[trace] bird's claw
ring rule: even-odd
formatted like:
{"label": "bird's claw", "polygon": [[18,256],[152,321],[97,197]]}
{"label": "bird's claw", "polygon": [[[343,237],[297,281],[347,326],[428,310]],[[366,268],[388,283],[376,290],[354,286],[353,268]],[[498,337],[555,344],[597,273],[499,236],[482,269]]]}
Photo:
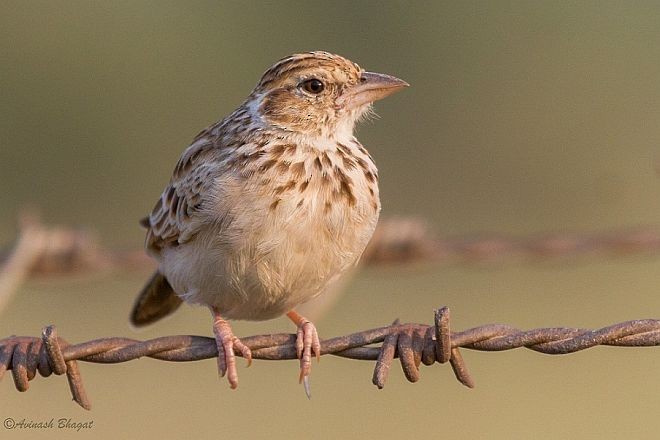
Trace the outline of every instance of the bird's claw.
{"label": "bird's claw", "polygon": [[303,379],[303,385],[305,393],[308,399],[311,399],[311,388],[309,380],[309,376],[304,376]]}
{"label": "bird's claw", "polygon": [[215,336],[218,353],[217,363],[220,377],[227,377],[231,389],[236,389],[238,385],[238,376],[236,362],[235,352],[240,353],[242,357],[246,359],[248,368],[252,362],[252,356],[251,351],[240,339],[233,335],[228,323],[222,319],[215,322],[214,329]]}
{"label": "bird's claw", "polygon": [[318,333],[314,324],[304,318],[298,327],[296,342],[296,348],[297,356],[300,360],[300,370],[299,383],[304,383],[306,390],[306,394],[310,397],[308,378],[311,370],[312,353],[316,358],[320,362],[321,348]]}

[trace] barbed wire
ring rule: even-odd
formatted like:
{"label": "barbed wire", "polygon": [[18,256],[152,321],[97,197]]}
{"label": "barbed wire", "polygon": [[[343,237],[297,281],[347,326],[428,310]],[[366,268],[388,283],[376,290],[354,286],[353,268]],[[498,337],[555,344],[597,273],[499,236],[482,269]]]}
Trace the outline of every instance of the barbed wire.
{"label": "barbed wire", "polygon": [[[363,265],[394,264],[406,264],[422,262],[433,262],[439,264],[473,264],[502,261],[509,258],[518,258],[532,262],[576,256],[624,256],[640,254],[655,255],[660,253],[660,229],[653,226],[643,226],[588,233],[545,232],[522,236],[511,236],[489,233],[474,233],[459,237],[438,237],[426,221],[413,217],[394,217],[381,220],[361,260]],[[116,250],[104,247],[99,241],[95,233],[89,229],[43,226],[35,216],[26,216],[28,220],[22,219],[19,237],[13,249],[0,250],[0,265],[9,266],[15,256],[25,252],[26,247],[31,249],[29,263],[24,265],[26,276],[41,276],[89,273],[111,269],[120,270],[141,270],[154,268],[155,262],[141,249]]]}
{"label": "barbed wire", "polygon": [[[660,345],[660,319],[648,319],[628,321],[595,330],[575,328],[540,328],[524,331],[503,324],[489,324],[457,332],[450,331],[450,309],[444,307],[435,311],[433,325],[394,322],[390,325],[321,341],[321,355],[332,355],[359,360],[376,361],[372,382],[380,389],[384,387],[394,358],[399,358],[406,379],[411,382],[419,381],[419,365],[450,364],[458,381],[468,387],[475,387],[461,354],[460,348],[484,351],[500,351],[524,347],[537,352],[554,355],[572,353],[599,345],[635,347]],[[146,356],[158,360],[176,362],[195,361],[217,357],[217,347],[214,338],[199,336],[169,336],[143,341],[120,337],[104,338],[72,345],[58,335],[53,325],[43,328],[41,337],[15,336],[0,340],[0,380],[7,370],[11,370],[17,391],[26,391],[38,372],[41,376],[66,375],[74,401],[87,410],[91,409],[91,403],[84,389],[77,361],[112,364],[125,362]],[[240,338],[252,350],[252,359],[273,360],[285,360],[296,359],[295,334],[270,334]]]}
{"label": "barbed wire", "polygon": [[[539,262],[547,260],[581,256],[623,256],[644,254],[650,256],[660,254],[660,230],[653,227],[628,228],[595,233],[544,233],[518,237],[490,234],[474,234],[465,237],[439,238],[425,220],[413,217],[395,217],[381,220],[361,260],[362,265],[431,263],[438,264],[468,264],[495,263],[515,258],[527,262]],[[93,232],[87,229],[50,226],[43,225],[34,211],[25,211],[19,218],[19,236],[13,248],[0,250],[0,312],[7,305],[20,286],[29,278],[89,274],[111,270],[121,271],[152,270],[156,264],[142,249],[120,250],[106,248],[101,245]]]}

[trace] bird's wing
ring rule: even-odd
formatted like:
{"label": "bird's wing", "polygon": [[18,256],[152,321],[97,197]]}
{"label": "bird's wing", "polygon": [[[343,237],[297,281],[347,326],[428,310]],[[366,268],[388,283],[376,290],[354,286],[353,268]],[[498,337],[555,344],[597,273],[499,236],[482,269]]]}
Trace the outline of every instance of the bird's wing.
{"label": "bird's wing", "polygon": [[144,223],[148,229],[145,246],[151,251],[158,253],[162,248],[187,242],[198,233],[202,224],[201,218],[204,201],[210,192],[214,175],[217,171],[217,163],[214,157],[217,147],[214,142],[205,137],[198,137],[195,142],[184,151],[175,168],[171,180],[156,203],[151,213]]}

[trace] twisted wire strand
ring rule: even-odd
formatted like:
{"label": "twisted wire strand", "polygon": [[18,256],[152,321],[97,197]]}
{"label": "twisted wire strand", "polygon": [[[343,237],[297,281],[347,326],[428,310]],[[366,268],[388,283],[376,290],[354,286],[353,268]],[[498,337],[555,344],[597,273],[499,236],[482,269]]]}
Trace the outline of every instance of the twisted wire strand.
{"label": "twisted wire strand", "polygon": [[[498,234],[473,234],[462,237],[438,237],[424,220],[416,218],[390,218],[381,220],[362,258],[362,264],[371,265],[399,263],[432,262],[439,264],[476,264],[502,261],[508,258],[516,258],[531,262],[539,262],[550,259],[581,256],[624,256],[640,254],[654,256],[660,252],[660,229],[651,226],[587,233],[540,233],[524,236],[509,236]],[[94,234],[87,230],[43,226],[35,218],[23,225],[14,250],[0,249],[0,265],[7,266],[0,270],[0,291],[9,289],[10,281],[15,284],[31,276],[67,275],[73,273],[91,273],[110,269],[129,270],[152,268],[154,263],[141,249],[119,251],[107,248],[97,241]],[[2,272],[19,265],[21,270],[13,271],[7,287],[3,288]]]}
{"label": "twisted wire strand", "polygon": [[[376,361],[372,382],[379,388],[384,387],[394,358],[399,358],[406,379],[413,383],[419,381],[419,364],[449,363],[458,381],[470,388],[475,387],[461,354],[460,348],[484,351],[500,351],[524,347],[537,352],[554,355],[572,353],[599,345],[637,347],[660,346],[660,319],[648,319],[627,321],[595,330],[572,328],[541,328],[524,331],[503,324],[489,324],[458,332],[450,331],[450,312],[446,306],[435,310],[434,325],[409,323],[401,324],[398,319],[390,325],[321,341],[321,354],[339,356],[352,359]],[[73,345],[57,335],[56,329],[53,325],[43,328],[41,337],[11,336],[0,341],[0,380],[7,370],[11,370],[16,390],[23,392],[29,388],[29,381],[36,377],[37,371],[41,376],[66,375],[74,401],[87,410],[91,409],[91,403],[84,389],[77,361],[100,363],[120,363],[147,356],[154,359],[175,362],[195,361],[217,357],[217,347],[214,338],[187,335],[169,336],[143,341],[120,337],[98,339]],[[250,348],[254,359],[273,360],[296,359],[295,334],[269,334],[241,338],[242,342]]]}

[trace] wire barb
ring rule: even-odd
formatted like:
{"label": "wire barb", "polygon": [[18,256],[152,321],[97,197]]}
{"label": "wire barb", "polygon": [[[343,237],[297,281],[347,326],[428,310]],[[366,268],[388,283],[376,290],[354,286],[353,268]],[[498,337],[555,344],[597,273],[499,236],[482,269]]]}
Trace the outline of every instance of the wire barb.
{"label": "wire barb", "polygon": [[[468,371],[459,348],[486,351],[500,351],[524,347],[544,354],[568,354],[599,345],[638,347],[660,345],[660,319],[649,319],[628,321],[595,330],[572,328],[542,328],[523,331],[507,325],[489,324],[459,332],[450,332],[449,308],[443,307],[435,311],[434,325],[407,323],[401,324],[398,319],[390,325],[321,341],[321,355],[330,354],[352,359],[376,361],[372,382],[381,390],[385,385],[393,359],[398,357],[407,381],[416,382],[420,379],[419,364],[429,365],[449,362],[458,381],[467,387],[474,388],[474,382]],[[182,335],[162,337],[145,341],[119,337],[98,339],[73,345],[58,336],[55,327],[51,325],[43,329],[41,338],[13,336],[0,340],[0,380],[7,370],[11,370],[16,390],[26,391],[37,372],[44,377],[66,374],[74,401],[87,410],[91,408],[76,361],[99,363],[120,363],[146,356],[159,360],[175,362],[195,361],[217,357],[217,348],[214,338]],[[272,334],[240,338],[251,349],[253,359],[272,360],[296,359],[296,334]]]}

